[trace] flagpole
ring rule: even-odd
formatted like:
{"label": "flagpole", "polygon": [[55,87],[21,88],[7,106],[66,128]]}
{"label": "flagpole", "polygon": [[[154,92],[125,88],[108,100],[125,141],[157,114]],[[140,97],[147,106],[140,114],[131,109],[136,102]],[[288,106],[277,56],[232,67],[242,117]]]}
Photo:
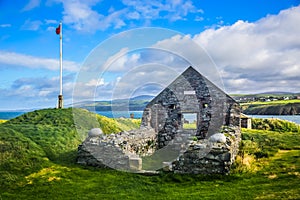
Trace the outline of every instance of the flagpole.
{"label": "flagpole", "polygon": [[62,74],[63,76],[62,72],[63,74],[62,68],[63,64],[62,63],[62,22],[60,22],[60,92],[58,98],[58,107],[59,109],[63,108],[63,95],[62,80]]}

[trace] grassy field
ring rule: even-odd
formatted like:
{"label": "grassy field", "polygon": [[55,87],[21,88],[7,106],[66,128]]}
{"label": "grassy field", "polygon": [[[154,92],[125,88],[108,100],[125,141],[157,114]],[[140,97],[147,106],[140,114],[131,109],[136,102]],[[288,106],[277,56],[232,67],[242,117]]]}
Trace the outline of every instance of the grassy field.
{"label": "grassy field", "polygon": [[264,102],[258,101],[245,103],[241,103],[242,106],[247,105],[272,105],[285,104],[300,103],[300,100],[298,99],[295,99],[291,100],[285,100],[269,101]]}
{"label": "grassy field", "polygon": [[257,102],[241,103],[241,107],[243,111],[243,113],[248,114],[257,115],[291,115],[300,114],[300,100],[283,100],[264,102]]}
{"label": "grassy field", "polygon": [[183,129],[197,129],[197,127],[196,123],[184,123],[183,125]]}
{"label": "grassy field", "polygon": [[[300,199],[300,191],[299,187],[300,177],[300,133],[292,128],[289,132],[283,132],[285,125],[277,127],[276,131],[272,127],[267,130],[242,130],[242,141],[240,153],[230,175],[216,175],[212,176],[198,175],[187,175],[167,173],[162,173],[152,176],[134,174],[112,170],[80,166],[75,163],[77,146],[80,142],[79,136],[74,131],[74,125],[72,125],[72,109],[48,110],[37,111],[4,123],[0,125],[0,199],[108,199]],[[114,120],[107,121],[101,117],[96,118],[102,122],[101,128],[106,128],[109,133],[110,128],[114,129],[123,122]],[[81,110],[77,110],[87,121],[81,129],[88,130],[93,124],[88,123],[88,118],[94,115]],[[123,126],[129,128],[133,128],[139,125],[139,121],[126,121]]]}

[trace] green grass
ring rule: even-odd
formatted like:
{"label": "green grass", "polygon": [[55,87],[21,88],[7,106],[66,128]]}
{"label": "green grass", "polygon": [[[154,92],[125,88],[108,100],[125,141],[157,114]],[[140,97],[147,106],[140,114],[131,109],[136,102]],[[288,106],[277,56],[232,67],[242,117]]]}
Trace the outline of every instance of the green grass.
{"label": "green grass", "polygon": [[253,118],[252,121],[252,128],[254,129],[265,130],[283,132],[293,132],[300,133],[300,125],[293,122],[290,122],[286,120],[277,119],[273,118],[269,119],[261,119]]}
{"label": "green grass", "polygon": [[[61,166],[53,165],[30,175],[25,178],[25,182],[19,186],[10,188],[1,194],[2,199],[253,199],[257,198],[262,199],[298,199],[300,196],[298,185],[299,181],[299,151],[284,152],[284,156],[280,154],[273,158],[265,168],[256,173],[234,174],[227,176],[182,175],[178,174],[160,174],[156,176],[147,176],[104,169],[85,168],[77,166]],[[285,163],[285,167],[281,169],[282,163]]]}
{"label": "green grass", "polygon": [[300,100],[280,100],[280,101],[260,102],[241,103],[241,107],[242,109],[245,114],[254,114],[273,115],[286,115],[299,114],[300,112]]}
{"label": "green grass", "polygon": [[195,123],[184,123],[183,125],[183,129],[197,129],[197,124]]}
{"label": "green grass", "polygon": [[[300,135],[296,132],[286,132],[242,129],[242,148],[230,175],[223,176],[219,175],[210,176],[200,175],[187,175],[167,173],[162,173],[152,176],[122,172],[108,169],[86,167],[75,164],[76,149],[80,137],[73,133],[76,125],[72,124],[72,109],[54,110],[50,109],[24,115],[0,125],[0,199],[108,199],[300,199],[300,191],[299,187],[300,177]],[[117,126],[116,121],[126,127],[139,125],[140,121],[133,121],[130,126],[130,121],[114,120],[108,122],[106,118],[96,117],[101,121],[106,121],[102,125],[113,129]],[[87,129],[94,124],[93,120],[89,121],[89,117],[95,118],[93,114],[79,109],[77,114],[87,122],[79,125],[81,129]]]}
{"label": "green grass", "polygon": [[244,105],[272,105],[287,104],[300,103],[300,100],[298,99],[295,99],[291,100],[282,100],[272,101],[264,102],[258,101],[245,103],[241,103],[242,107]]}
{"label": "green grass", "polygon": [[0,124],[6,122],[7,120],[0,119]]}

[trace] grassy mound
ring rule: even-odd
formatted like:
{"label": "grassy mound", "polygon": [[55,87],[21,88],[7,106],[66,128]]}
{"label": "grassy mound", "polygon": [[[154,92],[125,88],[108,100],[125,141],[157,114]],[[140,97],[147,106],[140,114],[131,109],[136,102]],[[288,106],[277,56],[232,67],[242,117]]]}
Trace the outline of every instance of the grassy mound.
{"label": "grassy mound", "polygon": [[[5,185],[20,181],[21,175],[26,175],[35,172],[43,167],[51,165],[54,163],[65,164],[71,164],[75,162],[78,146],[86,136],[89,129],[96,127],[101,127],[105,133],[119,132],[121,127],[126,130],[138,128],[139,124],[136,120],[130,123],[130,119],[116,120],[94,114],[82,109],[49,109],[39,110],[25,114],[1,124],[0,125],[0,174],[1,176],[0,185]],[[75,122],[79,123],[74,123],[74,118],[78,118]]]}

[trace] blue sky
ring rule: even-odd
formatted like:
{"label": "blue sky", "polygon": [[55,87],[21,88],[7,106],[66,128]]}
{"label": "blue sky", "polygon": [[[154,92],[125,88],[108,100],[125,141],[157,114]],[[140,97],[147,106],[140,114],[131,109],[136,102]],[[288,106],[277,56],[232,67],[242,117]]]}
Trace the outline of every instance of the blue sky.
{"label": "blue sky", "polygon": [[[198,70],[213,80],[215,75],[222,80],[224,86],[217,84],[229,93],[256,93],[268,91],[278,91],[299,92],[300,84],[300,9],[300,0],[270,1],[252,0],[247,1],[233,0],[216,1],[208,0],[178,0],[152,1],[124,0],[117,1],[99,0],[30,0],[17,3],[7,0],[1,0],[0,5],[0,110],[29,109],[33,108],[56,107],[59,90],[59,36],[55,34],[55,29],[62,20],[63,26],[64,94],[65,104],[69,104],[73,101],[121,98],[144,94],[155,95],[189,65],[195,63]],[[211,59],[210,63],[206,62],[207,57]],[[205,58],[199,55],[206,54]]]}

